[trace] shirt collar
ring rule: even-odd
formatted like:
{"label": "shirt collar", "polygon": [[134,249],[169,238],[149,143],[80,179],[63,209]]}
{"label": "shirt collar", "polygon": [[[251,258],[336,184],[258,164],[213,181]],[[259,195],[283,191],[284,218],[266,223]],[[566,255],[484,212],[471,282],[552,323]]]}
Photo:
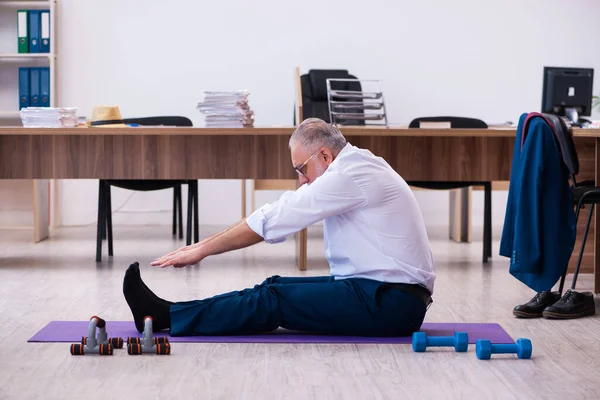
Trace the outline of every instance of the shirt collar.
{"label": "shirt collar", "polygon": [[338,154],[333,161],[332,164],[336,162],[340,157],[347,153],[351,152],[352,145],[349,143],[347,143],[344,147]]}

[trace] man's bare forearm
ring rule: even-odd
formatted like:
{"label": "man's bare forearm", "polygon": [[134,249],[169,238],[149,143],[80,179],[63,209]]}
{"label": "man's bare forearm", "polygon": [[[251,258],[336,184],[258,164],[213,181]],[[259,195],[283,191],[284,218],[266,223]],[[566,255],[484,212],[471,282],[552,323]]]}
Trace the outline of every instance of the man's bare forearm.
{"label": "man's bare forearm", "polygon": [[254,232],[243,219],[241,222],[214,236],[196,249],[205,257],[243,248],[250,246],[263,241],[262,237]]}
{"label": "man's bare forearm", "polygon": [[191,246],[193,248],[197,248],[223,235],[242,224],[246,224],[245,219],[244,219],[220,232],[217,233],[196,243]]}

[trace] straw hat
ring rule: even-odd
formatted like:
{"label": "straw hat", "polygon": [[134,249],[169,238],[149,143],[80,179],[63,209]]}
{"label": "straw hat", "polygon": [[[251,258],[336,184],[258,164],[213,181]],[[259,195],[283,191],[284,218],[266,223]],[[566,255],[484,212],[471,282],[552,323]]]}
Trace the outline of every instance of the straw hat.
{"label": "straw hat", "polygon": [[119,109],[117,105],[113,106],[95,106],[93,109],[92,115],[90,123],[90,127],[129,127],[129,125],[125,124]]}

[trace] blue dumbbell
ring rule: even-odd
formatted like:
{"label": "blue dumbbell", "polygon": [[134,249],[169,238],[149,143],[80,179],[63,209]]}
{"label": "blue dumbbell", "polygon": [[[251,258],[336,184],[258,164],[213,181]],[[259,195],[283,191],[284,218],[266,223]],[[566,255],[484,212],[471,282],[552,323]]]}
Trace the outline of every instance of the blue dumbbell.
{"label": "blue dumbbell", "polygon": [[519,359],[527,359],[531,358],[532,350],[532,345],[530,340],[525,338],[519,338],[516,342],[516,344],[493,344],[488,340],[479,339],[476,343],[476,354],[479,359],[490,359],[492,354],[511,354],[516,353]]}
{"label": "blue dumbbell", "polygon": [[428,337],[425,332],[414,332],[412,339],[412,347],[415,352],[424,352],[428,346],[434,347],[453,346],[457,352],[466,352],[468,348],[468,334],[465,332],[455,332],[454,336],[450,336]]}

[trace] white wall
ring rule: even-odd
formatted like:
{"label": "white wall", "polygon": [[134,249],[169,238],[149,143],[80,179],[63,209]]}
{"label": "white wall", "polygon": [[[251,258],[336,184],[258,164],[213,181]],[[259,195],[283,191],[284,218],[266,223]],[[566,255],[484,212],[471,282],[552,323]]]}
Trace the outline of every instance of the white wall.
{"label": "white wall", "polygon": [[[521,112],[540,110],[543,65],[592,67],[600,72],[600,54],[597,50],[600,37],[600,2],[592,0],[520,0],[486,1],[466,0],[394,1],[374,0],[369,2],[350,0],[287,2],[274,0],[202,2],[174,0],[168,2],[143,0],[60,0],[60,85],[62,106],[79,106],[80,114],[89,116],[95,104],[118,104],[125,117],[164,114],[188,115],[197,125],[203,120],[194,107],[203,89],[249,89],[257,126],[291,125],[294,95],[294,69],[298,64],[303,72],[311,68],[346,68],[359,77],[382,79],[391,124],[406,124],[416,116],[448,114],[479,117],[489,122],[516,121]],[[200,223],[229,225],[240,217],[240,181],[200,181]],[[149,213],[116,213],[114,223],[171,222],[171,192],[137,193],[129,198],[129,191],[113,191],[113,209],[127,202],[121,211],[145,210]],[[61,186],[61,216],[63,225],[78,225],[96,222],[97,181],[62,181]],[[416,193],[428,223],[447,223],[448,197],[431,192]],[[494,225],[502,224],[506,193],[494,193]],[[474,225],[481,225],[482,199],[479,191],[473,208]],[[259,203],[275,198],[277,193],[260,194]],[[600,93],[597,77],[594,93]]]}

